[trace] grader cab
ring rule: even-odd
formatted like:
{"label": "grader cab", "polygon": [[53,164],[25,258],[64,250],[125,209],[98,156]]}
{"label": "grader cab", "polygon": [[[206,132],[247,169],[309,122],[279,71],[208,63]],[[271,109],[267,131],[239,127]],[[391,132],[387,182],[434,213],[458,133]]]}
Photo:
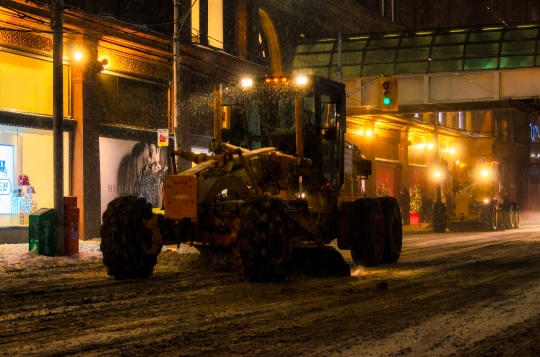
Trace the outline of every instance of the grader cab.
{"label": "grader cab", "polygon": [[[245,82],[248,86],[237,94],[229,109],[229,128],[222,129],[222,123],[215,123],[214,141],[209,144],[209,154],[198,154],[183,150],[171,150],[172,163],[177,157],[197,164],[189,170],[178,173],[174,164],[172,172],[164,181],[164,214],[155,214],[144,198],[132,196],[120,197],[110,202],[104,214],[101,231],[103,259],[109,274],[117,279],[149,277],[152,273],[162,246],[185,243],[197,246],[230,247],[240,258],[245,275],[252,281],[279,281],[285,279],[290,266],[293,247],[323,247],[336,239],[340,249],[350,249],[354,263],[368,266],[396,262],[400,256],[402,240],[400,208],[396,200],[390,196],[377,199],[364,197],[343,203],[339,198],[344,181],[345,143],[345,85],[315,76],[294,79],[289,77],[264,78]],[[355,179],[364,180],[371,174],[371,163],[355,151]],[[245,144],[246,149],[234,144]]]}

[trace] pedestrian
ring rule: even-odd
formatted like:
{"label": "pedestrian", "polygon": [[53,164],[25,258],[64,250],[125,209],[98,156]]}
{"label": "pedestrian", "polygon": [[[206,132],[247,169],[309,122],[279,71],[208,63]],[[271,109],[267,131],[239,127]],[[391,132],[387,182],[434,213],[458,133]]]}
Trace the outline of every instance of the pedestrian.
{"label": "pedestrian", "polygon": [[403,223],[403,225],[410,225],[410,198],[409,191],[408,189],[404,187],[400,195],[400,204]]}
{"label": "pedestrian", "polygon": [[420,222],[423,223],[431,223],[432,219],[432,210],[433,202],[431,198],[425,198],[423,199],[420,211]]}

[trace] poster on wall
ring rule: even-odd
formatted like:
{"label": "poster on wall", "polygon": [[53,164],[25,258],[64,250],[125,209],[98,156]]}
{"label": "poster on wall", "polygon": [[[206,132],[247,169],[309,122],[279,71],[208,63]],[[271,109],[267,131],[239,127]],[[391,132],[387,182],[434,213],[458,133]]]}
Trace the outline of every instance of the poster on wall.
{"label": "poster on wall", "polygon": [[0,145],[0,214],[11,214],[11,194],[13,185],[14,159],[14,149],[13,145]]}
{"label": "poster on wall", "polygon": [[99,138],[100,160],[101,200],[101,215],[105,211],[108,203],[117,197],[129,195],[144,197],[151,203],[154,208],[161,208],[163,203],[163,180],[167,174],[167,148],[161,148],[154,142],[140,142],[125,140],[105,138]]}

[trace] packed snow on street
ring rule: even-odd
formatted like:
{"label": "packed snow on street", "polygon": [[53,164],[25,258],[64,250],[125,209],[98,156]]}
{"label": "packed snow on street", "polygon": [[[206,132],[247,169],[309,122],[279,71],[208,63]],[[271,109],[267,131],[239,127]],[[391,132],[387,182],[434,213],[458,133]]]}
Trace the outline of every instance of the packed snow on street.
{"label": "packed snow on street", "polygon": [[[231,255],[214,252],[201,252],[190,246],[170,247],[161,252],[153,274],[149,279],[116,281],[107,275],[97,239],[80,242],[79,257],[46,257],[29,250],[26,244],[0,244],[0,356],[45,356],[74,355],[97,356],[224,356],[228,355],[301,356],[540,356],[540,224],[533,218],[523,221],[520,229],[492,232],[470,232],[435,234],[414,234],[404,236],[402,255],[397,263],[368,268],[351,266],[351,276],[339,275],[329,267],[314,269],[305,262],[296,263],[285,282],[262,284],[250,283],[242,274],[239,262]],[[352,264],[349,252],[342,251],[345,262]]]}

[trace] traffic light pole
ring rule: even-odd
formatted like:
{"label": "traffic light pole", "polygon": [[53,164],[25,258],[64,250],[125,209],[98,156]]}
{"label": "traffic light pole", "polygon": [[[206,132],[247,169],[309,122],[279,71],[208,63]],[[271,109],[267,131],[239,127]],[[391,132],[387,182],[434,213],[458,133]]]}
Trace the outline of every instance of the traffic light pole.
{"label": "traffic light pole", "polygon": [[342,36],[340,31],[338,34],[338,66],[339,82],[342,83],[343,72],[342,63]]}
{"label": "traffic light pole", "polygon": [[440,149],[438,135],[439,118],[437,116],[434,123],[434,139],[435,155],[435,159],[437,164],[440,164]]}
{"label": "traffic light pole", "polygon": [[[436,165],[439,170],[441,165],[439,140],[438,135],[439,118],[438,115],[435,119],[434,124],[434,139],[435,157]],[[441,183],[439,181],[436,186],[436,203],[441,203],[442,197],[441,187]]]}
{"label": "traffic light pole", "polygon": [[64,242],[64,188],[63,137],[63,35],[63,9],[64,5],[63,0],[53,0],[51,11],[51,29],[53,33],[53,149],[54,183],[54,206],[57,216],[57,249],[56,256],[63,256],[65,251]]}

